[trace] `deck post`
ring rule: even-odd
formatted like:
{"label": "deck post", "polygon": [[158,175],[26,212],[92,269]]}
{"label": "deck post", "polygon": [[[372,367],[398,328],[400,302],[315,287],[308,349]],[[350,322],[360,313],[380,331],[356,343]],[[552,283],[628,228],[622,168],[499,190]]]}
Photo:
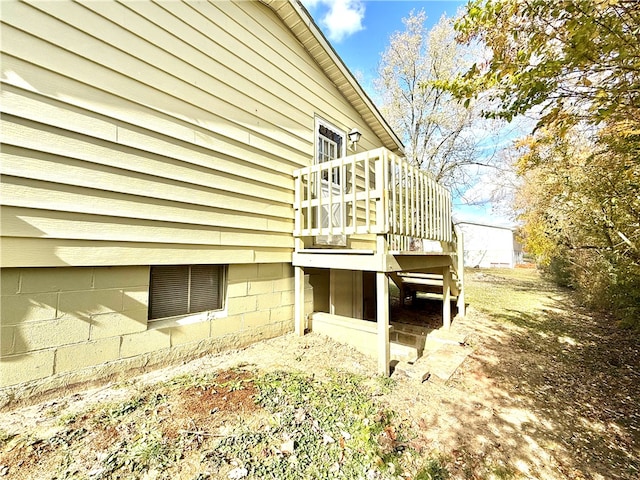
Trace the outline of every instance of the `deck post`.
{"label": "deck post", "polygon": [[304,271],[303,267],[296,266],[294,269],[294,290],[295,288],[294,297],[294,313],[295,333],[300,336],[303,336],[305,332],[305,292]]}
{"label": "deck post", "polygon": [[457,310],[457,314],[461,317],[465,317],[466,313],[466,308],[464,290],[464,270],[460,271],[463,272],[458,275],[458,280],[460,284],[458,291],[457,304],[456,302]]}
{"label": "deck post", "polygon": [[451,275],[450,266],[445,266],[447,267],[443,267],[443,274],[442,272],[443,280],[443,328],[449,330],[451,323]]}
{"label": "deck post", "polygon": [[377,330],[378,352],[378,371],[379,375],[390,376],[390,354],[389,331],[389,291],[388,278],[384,272],[376,272],[377,313]]}
{"label": "deck post", "polygon": [[457,313],[460,317],[464,317],[466,313],[465,296],[464,294],[465,290],[464,251],[464,239],[462,231],[456,228],[457,248],[457,274],[459,286],[458,285],[457,309]]}

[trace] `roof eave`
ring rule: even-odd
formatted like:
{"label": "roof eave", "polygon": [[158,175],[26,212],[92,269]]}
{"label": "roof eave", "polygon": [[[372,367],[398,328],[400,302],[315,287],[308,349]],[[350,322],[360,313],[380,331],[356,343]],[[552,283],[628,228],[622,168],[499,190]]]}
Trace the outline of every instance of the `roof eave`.
{"label": "roof eave", "polygon": [[386,121],[378,109],[343,62],[314,21],[309,13],[299,0],[260,0],[266,5],[271,8],[292,32],[303,46],[351,105],[356,109],[362,118],[382,141],[384,146],[390,150],[404,154],[404,146],[399,138]]}

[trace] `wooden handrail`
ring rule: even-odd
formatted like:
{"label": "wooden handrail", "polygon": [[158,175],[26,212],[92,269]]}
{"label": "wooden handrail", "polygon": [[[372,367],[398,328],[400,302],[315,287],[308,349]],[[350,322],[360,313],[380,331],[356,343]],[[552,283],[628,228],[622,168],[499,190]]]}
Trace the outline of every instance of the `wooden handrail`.
{"label": "wooden handrail", "polygon": [[299,169],[294,172],[295,195],[294,200],[294,236],[299,237],[325,235],[384,234],[389,236],[391,250],[412,250],[420,241],[453,242],[450,192],[436,181],[434,177],[384,148],[380,148]]}

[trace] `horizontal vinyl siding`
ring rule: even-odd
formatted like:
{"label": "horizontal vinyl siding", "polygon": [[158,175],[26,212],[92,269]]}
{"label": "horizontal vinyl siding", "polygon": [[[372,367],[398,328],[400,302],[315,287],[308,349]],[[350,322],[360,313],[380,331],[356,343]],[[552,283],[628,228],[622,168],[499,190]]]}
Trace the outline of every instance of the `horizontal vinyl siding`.
{"label": "horizontal vinyl siding", "polygon": [[[206,226],[215,225],[221,227],[255,230],[267,230],[277,232],[291,232],[294,222],[288,218],[271,217],[259,212],[238,214],[235,210],[183,202],[140,197],[136,192],[129,194],[124,194],[73,185],[55,184],[45,181],[7,176],[5,175],[0,185],[0,195],[4,204],[35,209],[43,207],[53,210],[130,218],[141,218],[163,222],[182,223],[187,217],[192,224]],[[230,205],[238,205],[239,202],[230,202]],[[130,217],[135,209],[136,217]],[[226,195],[221,199],[229,199]]]}
{"label": "horizontal vinyl siding", "polygon": [[207,245],[163,244],[147,242],[118,242],[32,238],[4,237],[2,241],[1,258],[3,267],[9,267],[14,258],[24,258],[26,263],[32,266],[68,266],[73,264],[121,266],[147,264],[196,264],[209,263],[213,264],[258,263],[277,263],[282,256],[282,248],[264,248],[227,245],[219,247]]}
{"label": "horizontal vinyl siding", "polygon": [[234,228],[218,228],[213,231],[210,227],[183,223],[173,223],[107,216],[81,214],[55,211],[18,208],[3,206],[0,211],[3,221],[3,236],[8,237],[23,237],[36,236],[40,238],[79,239],[85,240],[139,242],[153,240],[154,242],[167,244],[224,245],[270,247],[293,247],[293,240],[289,232],[268,232]]}
{"label": "horizontal vinyl siding", "polygon": [[[129,177],[136,186],[138,181],[145,184],[140,186],[145,189],[152,188],[154,184],[164,189],[163,183],[215,189],[245,195],[249,192],[252,197],[267,198],[285,205],[289,200],[291,190],[278,185],[290,183],[290,175],[276,174],[272,171],[263,172],[261,168],[245,168],[238,162],[220,161],[219,157],[211,157],[201,153],[199,147],[178,146],[174,144],[158,145],[155,152],[149,152],[157,141],[152,137],[138,140],[141,148],[136,149],[120,143],[113,144],[11,116],[5,115],[3,119],[3,152],[7,154],[5,174],[17,175],[23,170],[32,178],[40,172],[45,175],[55,172],[44,172],[47,162],[59,159],[60,170],[57,176],[71,178],[69,174],[82,176],[83,171],[91,178],[93,173]],[[127,140],[130,132],[118,130]],[[16,157],[30,159],[23,162],[18,160],[10,161]],[[92,179],[96,184],[102,181],[96,177]],[[73,172],[65,172],[64,168],[73,169]],[[30,166],[33,172],[28,172]],[[208,160],[209,166],[204,165]]]}
{"label": "horizontal vinyl siding", "polygon": [[115,265],[135,264],[289,262],[293,245],[293,169],[312,163],[314,115],[319,114],[346,130],[356,125],[364,134],[359,148],[375,148],[381,143],[286,28],[268,8],[256,2],[163,2],[131,2],[123,5],[112,2],[37,2],[4,4],[1,20],[2,112],[2,266]]}

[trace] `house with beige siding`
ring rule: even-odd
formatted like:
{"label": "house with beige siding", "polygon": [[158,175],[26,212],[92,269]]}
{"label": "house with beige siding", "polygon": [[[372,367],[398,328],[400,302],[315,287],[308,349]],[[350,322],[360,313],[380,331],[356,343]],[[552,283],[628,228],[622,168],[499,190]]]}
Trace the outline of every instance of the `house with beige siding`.
{"label": "house with beige siding", "polygon": [[[381,373],[389,373],[388,285],[408,272],[442,274],[445,323],[452,293],[462,300],[456,237],[450,222],[450,193],[402,159],[402,144],[298,1],[146,2],[3,1],[1,18],[1,253],[0,388],[6,397],[26,388],[30,392],[87,381],[245,345],[295,330],[300,334],[323,325],[370,321]],[[361,135],[356,143],[348,137],[353,130]]]}

